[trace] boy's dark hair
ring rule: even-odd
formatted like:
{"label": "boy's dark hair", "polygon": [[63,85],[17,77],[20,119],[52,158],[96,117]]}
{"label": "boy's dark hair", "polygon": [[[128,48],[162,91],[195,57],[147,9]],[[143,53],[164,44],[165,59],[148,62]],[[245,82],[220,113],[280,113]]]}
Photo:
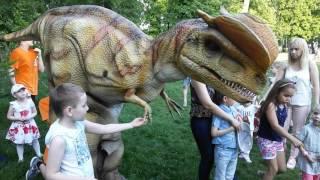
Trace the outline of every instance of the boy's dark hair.
{"label": "boy's dark hair", "polygon": [[225,95],[224,95],[221,93],[217,91],[215,91],[215,93],[213,97],[213,101],[215,104],[220,105],[223,103],[223,99]]}
{"label": "boy's dark hair", "polygon": [[278,81],[277,81],[272,88],[267,96],[266,100],[261,104],[261,115],[260,113],[261,117],[263,113],[265,113],[266,108],[268,107],[271,102],[275,104],[276,105],[280,104],[279,103],[277,99],[277,97],[281,91],[282,91],[286,88],[291,88],[296,89],[295,86],[296,83],[293,81],[286,79],[282,79]]}
{"label": "boy's dark hair", "polygon": [[63,115],[63,109],[68,106],[70,106],[75,107],[79,101],[79,99],[82,93],[86,93],[85,92],[80,86],[74,84],[68,83],[64,83],[60,85],[59,85],[52,90],[50,92],[50,105],[57,117],[62,117]]}

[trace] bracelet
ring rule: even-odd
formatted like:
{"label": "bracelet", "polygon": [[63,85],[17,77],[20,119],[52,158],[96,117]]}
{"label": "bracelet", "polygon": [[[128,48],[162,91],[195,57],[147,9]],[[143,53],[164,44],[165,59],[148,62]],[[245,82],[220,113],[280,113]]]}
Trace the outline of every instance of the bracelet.
{"label": "bracelet", "polygon": [[302,156],[307,156],[309,154],[307,153],[309,152],[305,151],[301,153],[304,155]]}

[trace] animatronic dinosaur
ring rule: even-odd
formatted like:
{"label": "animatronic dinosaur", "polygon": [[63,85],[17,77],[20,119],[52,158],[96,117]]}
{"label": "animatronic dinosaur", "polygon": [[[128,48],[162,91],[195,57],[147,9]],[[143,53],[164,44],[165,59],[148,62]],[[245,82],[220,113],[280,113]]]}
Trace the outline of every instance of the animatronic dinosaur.
{"label": "animatronic dinosaur", "polygon": [[[266,79],[265,73],[278,54],[277,43],[271,30],[262,22],[255,17],[247,14],[230,15],[224,10],[220,16],[212,17],[201,11],[197,11],[201,18],[182,21],[170,30],[153,40],[142,32],[136,25],[114,12],[102,7],[81,5],[79,6],[62,7],[49,10],[24,30],[1,36],[0,40],[10,41],[27,40],[36,40],[42,43],[44,50],[45,65],[49,75],[49,85],[54,86],[64,82],[71,82],[82,86],[87,93],[90,110],[87,116],[90,120],[104,124],[118,122],[118,118],[121,111],[123,102],[130,102],[144,107],[146,116],[151,118],[151,109],[147,102],[151,101],[161,93],[165,83],[184,79],[188,75],[194,79],[205,83],[228,96],[240,102],[250,101],[264,86]],[[96,173],[99,179],[119,179],[118,167],[124,150],[120,134],[87,137],[94,161]],[[164,95],[169,105],[174,105],[170,99]]]}

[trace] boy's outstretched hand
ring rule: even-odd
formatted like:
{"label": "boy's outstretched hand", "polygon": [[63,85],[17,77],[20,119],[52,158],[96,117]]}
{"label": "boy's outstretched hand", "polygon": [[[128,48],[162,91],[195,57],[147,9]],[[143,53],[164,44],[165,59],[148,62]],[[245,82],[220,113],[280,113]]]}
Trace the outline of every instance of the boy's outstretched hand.
{"label": "boy's outstretched hand", "polygon": [[140,118],[136,118],[132,121],[131,121],[130,125],[131,123],[132,127],[138,127],[143,125],[147,123],[147,120],[143,118],[139,117]]}

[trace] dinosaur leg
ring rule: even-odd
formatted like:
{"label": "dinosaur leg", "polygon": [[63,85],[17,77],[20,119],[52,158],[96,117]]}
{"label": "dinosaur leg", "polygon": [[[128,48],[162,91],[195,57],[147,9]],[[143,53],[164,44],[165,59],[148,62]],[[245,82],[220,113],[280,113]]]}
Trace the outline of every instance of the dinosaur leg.
{"label": "dinosaur leg", "polygon": [[[119,166],[124,152],[124,148],[120,133],[113,133],[100,136],[89,134],[87,134],[88,142],[92,157],[96,176],[100,180],[116,180],[125,179],[118,171]],[[118,118],[122,109],[123,105],[115,105],[108,107],[101,104],[96,101],[88,94],[88,104],[90,108],[90,112],[86,116],[87,119],[97,123],[103,124],[118,123]]]}
{"label": "dinosaur leg", "polygon": [[143,100],[135,94],[135,89],[129,89],[126,93],[124,97],[125,101],[140,105],[140,106],[144,107],[144,112],[145,110],[144,116],[146,119],[151,121],[152,119],[152,110],[148,103],[147,102]]}
{"label": "dinosaur leg", "polygon": [[[99,175],[98,179],[105,180],[122,180],[127,179],[119,173],[118,169],[118,165],[120,164],[124,151],[124,146],[122,141],[121,139],[117,141],[105,141],[101,142],[100,146],[98,149],[98,158],[99,162],[96,162],[104,166],[100,166],[100,169],[96,169]],[[112,148],[117,148],[113,150],[112,149]]]}

